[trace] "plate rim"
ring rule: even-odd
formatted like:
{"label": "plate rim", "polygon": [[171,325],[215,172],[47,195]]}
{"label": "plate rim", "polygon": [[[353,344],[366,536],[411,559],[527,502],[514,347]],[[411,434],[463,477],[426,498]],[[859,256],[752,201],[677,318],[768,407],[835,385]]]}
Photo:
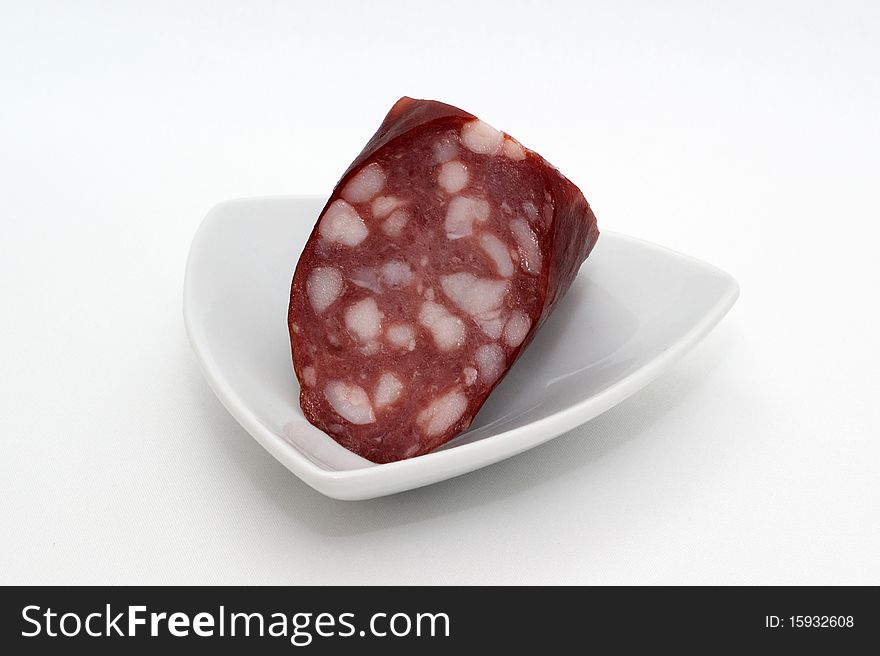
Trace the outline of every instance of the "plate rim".
{"label": "plate rim", "polygon": [[193,315],[193,274],[198,264],[200,239],[222,211],[231,205],[264,201],[321,201],[322,195],[278,195],[234,198],[216,204],[206,214],[194,234],[186,261],[183,291],[183,316],[186,334],[206,381],[223,406],[248,433],[285,467],[314,489],[330,497],[342,500],[367,499],[412,489],[451,478],[502,460],[549,441],[605,412],[649,384],[703,339],[727,313],[739,297],[740,286],[731,274],[705,261],[646,240],[603,229],[603,236],[633,242],[685,260],[716,273],[729,284],[714,304],[683,336],[655,355],[645,364],[615,383],[595,394],[548,416],[494,435],[492,440],[484,439],[429,453],[412,459],[345,470],[329,470],[321,468],[295,447],[262,423],[220,372],[220,368],[207,347],[207,341]]}

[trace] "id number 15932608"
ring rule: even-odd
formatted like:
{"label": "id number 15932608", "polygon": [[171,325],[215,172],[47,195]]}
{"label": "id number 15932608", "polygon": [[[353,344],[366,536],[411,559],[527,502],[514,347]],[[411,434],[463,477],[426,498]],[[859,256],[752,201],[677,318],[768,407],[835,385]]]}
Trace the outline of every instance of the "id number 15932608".
{"label": "id number 15932608", "polygon": [[765,628],[781,628],[785,627],[796,628],[852,628],[854,625],[854,617],[850,615],[845,616],[810,615],[793,615],[786,618],[768,614],[765,618]]}

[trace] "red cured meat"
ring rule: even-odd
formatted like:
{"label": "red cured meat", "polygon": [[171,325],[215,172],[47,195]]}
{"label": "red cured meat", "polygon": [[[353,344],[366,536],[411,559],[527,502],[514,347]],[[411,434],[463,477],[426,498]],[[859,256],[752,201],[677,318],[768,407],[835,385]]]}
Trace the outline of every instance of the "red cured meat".
{"label": "red cured meat", "polygon": [[562,298],[599,236],[596,219],[581,191],[542,157],[468,113],[446,104],[404,97],[393,106],[380,127],[342,177],[325,206],[296,267],[292,285],[289,320],[294,368],[301,387],[300,403],[307,419],[347,448],[372,461],[384,463],[425,454],[462,432]]}

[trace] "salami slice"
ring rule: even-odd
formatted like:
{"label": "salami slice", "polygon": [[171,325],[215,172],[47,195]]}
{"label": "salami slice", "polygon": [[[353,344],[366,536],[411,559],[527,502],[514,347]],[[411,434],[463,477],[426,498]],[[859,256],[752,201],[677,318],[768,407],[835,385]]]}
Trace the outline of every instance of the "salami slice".
{"label": "salami slice", "polygon": [[345,447],[374,462],[384,463],[422,455],[462,433],[567,290],[599,236],[595,217],[581,191],[539,155],[470,114],[447,104],[404,97],[393,106],[378,130],[340,180],[322,212],[297,265],[292,284],[289,319],[294,368],[301,386],[300,402],[306,418]]}

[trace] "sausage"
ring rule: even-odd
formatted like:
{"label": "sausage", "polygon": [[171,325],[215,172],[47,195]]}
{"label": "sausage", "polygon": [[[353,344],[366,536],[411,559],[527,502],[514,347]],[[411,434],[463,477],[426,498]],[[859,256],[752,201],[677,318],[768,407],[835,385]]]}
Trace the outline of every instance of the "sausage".
{"label": "sausage", "polygon": [[377,131],[343,175],[323,209],[300,258],[293,277],[288,318],[294,369],[301,387],[300,404],[307,419],[346,448],[376,463],[386,463],[424,454],[462,433],[561,299],[599,237],[596,219],[581,191],[539,155],[465,111],[440,102],[403,97],[393,106]]}

